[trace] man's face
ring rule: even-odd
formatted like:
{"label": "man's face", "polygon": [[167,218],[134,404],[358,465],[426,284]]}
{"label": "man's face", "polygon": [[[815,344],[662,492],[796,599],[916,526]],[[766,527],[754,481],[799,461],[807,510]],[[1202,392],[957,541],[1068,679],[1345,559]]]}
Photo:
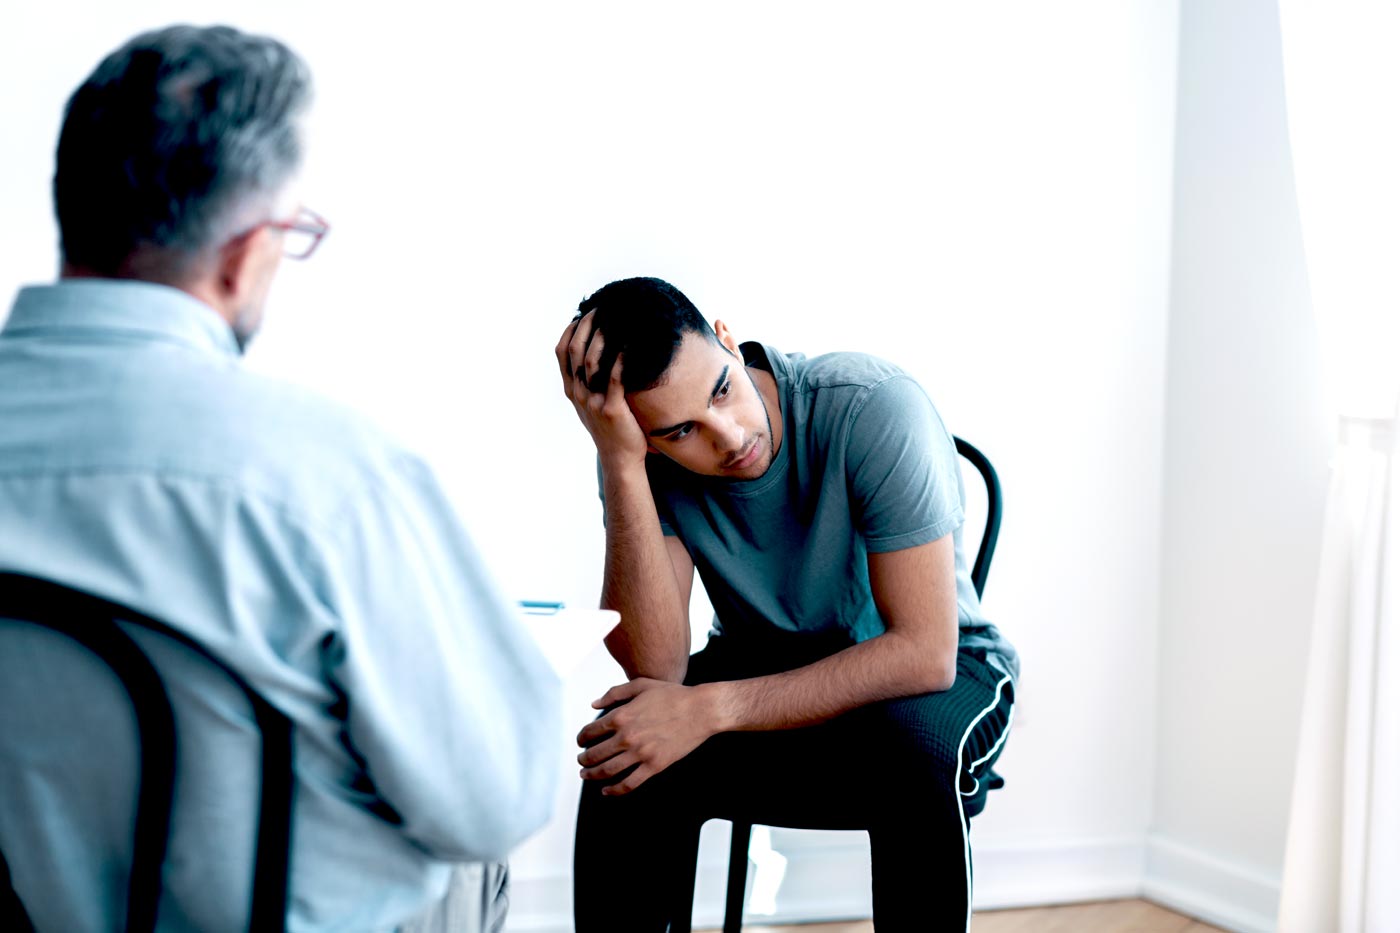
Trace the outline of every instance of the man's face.
{"label": "man's face", "polygon": [[[739,480],[759,478],[773,461],[773,442],[765,403],[739,356],[734,339],[726,332],[721,336],[727,347],[693,333],[685,336],[659,386],[628,395],[628,402],[652,448],[693,473]],[[770,416],[782,417],[775,409]]]}

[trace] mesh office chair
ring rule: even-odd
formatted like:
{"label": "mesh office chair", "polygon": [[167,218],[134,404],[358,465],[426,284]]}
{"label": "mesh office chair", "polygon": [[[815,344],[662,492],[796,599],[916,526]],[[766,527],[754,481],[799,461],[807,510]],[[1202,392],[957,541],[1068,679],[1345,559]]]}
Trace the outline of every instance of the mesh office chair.
{"label": "mesh office chair", "polygon": [[[999,534],[1002,512],[1002,496],[999,478],[989,459],[977,448],[961,438],[954,437],[957,452],[976,468],[985,485],[987,502],[985,522],[977,556],[970,573],[977,595],[982,595]],[[727,884],[724,933],[740,933],[747,881],[748,853],[753,824],[764,822],[761,815],[755,815],[754,819],[733,821]],[[672,925],[673,933],[690,933],[694,891],[694,872],[683,898],[682,909],[677,912],[678,921]],[[813,814],[811,820],[791,828],[822,829],[848,829],[861,828],[847,822],[825,820],[822,814]],[[993,772],[988,772],[987,789],[996,789],[1003,785],[1003,780]],[[695,856],[698,862],[698,844]]]}
{"label": "mesh office chair", "polygon": [[[166,863],[174,800],[180,779],[177,770],[179,731],[168,688],[138,640],[174,641],[202,661],[200,673],[222,672],[247,700],[259,735],[261,784],[251,885],[250,929],[279,931],[285,928],[288,880],[293,775],[291,722],[256,693],[239,675],[186,636],[155,619],[118,604],[49,581],[13,573],[0,573],[0,640],[29,637],[33,646],[34,626],[70,640],[72,655],[80,645],[90,656],[71,659],[92,673],[91,656],[99,659],[115,676],[135,712],[135,732],[138,744],[135,818],[126,888],[124,922],[107,918],[129,933],[154,930],[161,898],[163,868]],[[32,929],[22,902],[24,869],[31,853],[8,846],[0,856],[0,925],[7,929]],[[25,705],[13,698],[1,700],[10,717]],[[0,734],[0,756],[17,756],[19,751],[6,746],[7,735]],[[90,736],[93,748],[101,748],[101,736]],[[48,813],[31,814],[29,820],[55,816]],[[44,657],[54,658],[52,639]],[[0,682],[0,697],[12,685]]]}

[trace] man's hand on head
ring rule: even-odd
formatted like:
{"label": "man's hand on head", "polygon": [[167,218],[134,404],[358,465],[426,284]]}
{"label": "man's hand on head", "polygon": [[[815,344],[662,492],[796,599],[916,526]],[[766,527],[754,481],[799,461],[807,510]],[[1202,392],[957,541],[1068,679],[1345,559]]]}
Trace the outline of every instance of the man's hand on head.
{"label": "man's hand on head", "polygon": [[580,420],[592,437],[605,470],[638,467],[644,464],[647,451],[647,440],[626,401],[621,381],[623,362],[621,353],[617,356],[606,378],[599,371],[604,349],[604,336],[593,327],[593,311],[577,318],[566,327],[555,349],[565,393],[572,403]]}
{"label": "man's hand on head", "polygon": [[616,707],[583,728],[576,740],[585,749],[578,757],[584,780],[612,780],[631,769],[625,777],[602,788],[603,795],[620,795],[628,793],[688,754],[720,730],[714,699],[704,685],[692,687],[646,678],[637,678],[627,683],[613,687],[591,705],[600,709]]}

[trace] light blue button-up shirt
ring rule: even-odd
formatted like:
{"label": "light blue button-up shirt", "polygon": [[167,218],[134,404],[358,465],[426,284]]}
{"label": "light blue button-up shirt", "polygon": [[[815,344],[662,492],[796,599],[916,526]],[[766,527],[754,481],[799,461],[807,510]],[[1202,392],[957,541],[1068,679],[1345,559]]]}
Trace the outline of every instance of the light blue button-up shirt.
{"label": "light blue button-up shirt", "polygon": [[[499,860],[549,817],[561,737],[558,678],[515,619],[427,467],[356,415],[313,395],[251,372],[242,365],[230,329],[211,309],[183,292],[154,284],[104,280],[67,280],[21,290],[0,337],[0,569],[48,577],[144,611],[188,633],[241,674],[296,724],[296,762],[290,927],[303,930],[391,928],[443,896],[452,861]],[[121,909],[124,879],[103,877],[105,852],[122,849],[129,826],[109,827],[100,816],[118,804],[59,814],[42,738],[24,755],[0,750],[0,845],[39,929],[109,928]],[[234,844],[254,826],[254,795],[211,801],[178,798],[161,926],[215,930],[246,924],[247,853]],[[29,679],[33,708],[0,715],[42,717],[90,702],[84,682],[45,680],[40,651],[6,647],[0,654],[0,677]],[[220,745],[226,710],[212,701],[176,717],[205,731],[199,759],[239,772],[242,746]],[[92,744],[91,762],[121,761],[129,751]]]}

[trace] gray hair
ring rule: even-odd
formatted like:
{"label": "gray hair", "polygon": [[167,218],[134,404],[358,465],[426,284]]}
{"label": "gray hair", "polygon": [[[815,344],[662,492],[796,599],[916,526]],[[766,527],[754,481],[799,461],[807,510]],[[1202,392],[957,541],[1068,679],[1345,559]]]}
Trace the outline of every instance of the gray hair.
{"label": "gray hair", "polygon": [[196,261],[231,235],[253,207],[266,207],[300,167],[302,152],[299,118],[310,102],[310,71],[297,55],[276,39],[246,34],[227,26],[200,27],[177,25],[139,35],[109,55],[70,97],[58,143],[53,194],[65,262],[103,276],[134,275],[176,281],[189,273]]}

